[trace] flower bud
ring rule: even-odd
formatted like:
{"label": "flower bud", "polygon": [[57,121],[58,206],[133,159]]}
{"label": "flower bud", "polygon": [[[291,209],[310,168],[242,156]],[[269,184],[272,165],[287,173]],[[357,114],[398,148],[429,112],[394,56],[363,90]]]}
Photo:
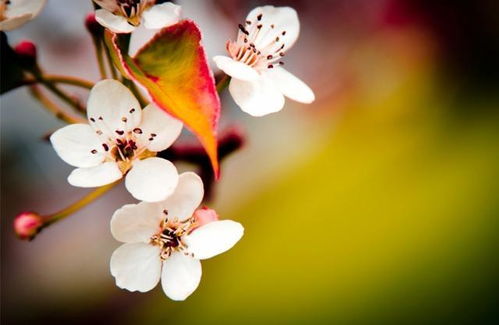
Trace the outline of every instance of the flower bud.
{"label": "flower bud", "polygon": [[17,236],[21,239],[26,240],[30,240],[34,238],[39,231],[42,225],[43,225],[43,221],[41,216],[33,212],[25,212],[16,216],[14,223],[14,229]]}
{"label": "flower bud", "polygon": [[85,25],[87,29],[92,36],[98,36],[102,34],[104,30],[104,29],[97,21],[95,17],[95,13],[91,12],[86,16],[85,21]]}
{"label": "flower bud", "polygon": [[37,60],[37,49],[35,44],[28,40],[24,40],[26,41],[22,41],[14,47],[14,50],[17,55],[17,58],[22,66],[29,69],[33,68],[36,64]]}
{"label": "flower bud", "polygon": [[203,207],[201,208],[196,210],[193,215],[196,221],[197,227],[199,227],[211,222],[216,221],[219,219],[217,212],[215,210],[207,208],[208,207]]}

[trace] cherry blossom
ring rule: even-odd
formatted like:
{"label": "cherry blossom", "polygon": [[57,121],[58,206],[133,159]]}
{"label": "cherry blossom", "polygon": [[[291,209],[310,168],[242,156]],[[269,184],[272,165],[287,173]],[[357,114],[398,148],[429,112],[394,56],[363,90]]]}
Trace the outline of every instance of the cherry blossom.
{"label": "cherry blossom", "polygon": [[313,91],[302,81],[283,68],[283,56],[293,45],[298,38],[300,26],[296,11],[289,7],[264,6],[253,9],[248,15],[244,24],[240,24],[237,40],[227,42],[227,50],[230,56],[215,56],[214,60],[218,67],[231,77],[229,90],[235,102],[244,111],[253,116],[261,116],[282,110],[284,103],[284,96],[302,103],[312,103],[315,98]]}
{"label": "cherry blossom", "polygon": [[177,23],[180,17],[181,7],[170,2],[159,4],[155,4],[156,0],[95,0],[93,1],[102,7],[96,11],[96,20],[105,27],[116,33],[130,33],[138,27],[142,25],[148,29],[158,29]]}
{"label": "cherry blossom", "polygon": [[187,172],[180,175],[178,185],[172,195],[162,202],[152,203],[142,202],[138,204],[125,205],[114,213],[111,222],[111,231],[115,239],[125,243],[115,250],[111,257],[110,266],[111,273],[115,278],[118,287],[132,291],[146,292],[154,288],[160,281],[164,292],[168,297],[174,300],[184,300],[195,291],[199,284],[202,272],[200,260],[207,259],[222,253],[233,247],[243,235],[244,230],[241,224],[230,220],[220,220],[212,217],[213,221],[199,225],[194,212],[201,202],[204,194],[203,189],[203,184],[199,176],[191,172]]}
{"label": "cherry blossom", "polygon": [[158,108],[154,104],[150,104],[142,110],[139,103],[130,90],[116,80],[104,80],[97,83],[91,90],[87,106],[88,124],[79,123],[66,126],[53,133],[50,139],[53,146],[58,155],[67,163],[77,168],[68,176],[68,181],[71,185],[81,187],[97,187],[112,183],[126,175],[125,186],[134,197],[140,200],[152,202],[162,200],[172,193],[178,182],[178,175],[176,167],[168,160],[156,157],[156,153],[169,147],[178,137],[182,128],[182,123]]}

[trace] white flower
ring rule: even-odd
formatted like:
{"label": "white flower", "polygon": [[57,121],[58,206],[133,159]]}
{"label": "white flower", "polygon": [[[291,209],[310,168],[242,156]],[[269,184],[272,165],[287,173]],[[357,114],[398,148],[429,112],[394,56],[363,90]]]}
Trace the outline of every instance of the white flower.
{"label": "white flower", "polygon": [[95,12],[97,22],[116,33],[130,33],[136,29],[139,25],[143,25],[146,29],[159,29],[177,23],[180,17],[181,7],[170,2],[155,5],[156,0],[95,0],[93,1],[102,7]]}
{"label": "white flower", "polygon": [[254,116],[261,116],[282,110],[284,103],[284,96],[302,103],[312,103],[315,98],[314,94],[308,86],[296,77],[281,67],[283,54],[292,47],[299,35],[299,21],[295,10],[289,7],[264,6],[253,9],[248,15],[244,25],[240,25],[236,42],[227,42],[227,50],[231,57],[221,56],[215,56],[214,60],[218,67],[228,75],[232,77],[229,87],[229,91],[237,104],[244,111]]}
{"label": "white flower", "polygon": [[156,203],[144,203],[125,205],[114,213],[111,222],[111,231],[116,240],[126,243],[113,252],[110,263],[110,270],[116,281],[118,287],[132,291],[146,292],[154,288],[161,279],[162,288],[167,296],[174,300],[184,300],[197,289],[201,276],[201,265],[200,260],[209,258],[227,251],[237,243],[243,234],[244,230],[241,224],[230,220],[213,221],[206,224],[198,223],[193,214],[203,198],[203,185],[200,177],[191,172],[180,174],[178,186],[173,194],[164,201]]}
{"label": "white flower", "polygon": [[178,174],[174,165],[167,160],[156,157],[156,152],[164,150],[172,144],[180,134],[183,124],[158,108],[154,105],[150,104],[142,110],[139,103],[130,90],[116,80],[102,80],[92,88],[87,105],[87,113],[90,124],[73,124],[62,128],[53,133],[50,139],[58,155],[67,163],[77,168],[68,176],[68,181],[71,185],[81,187],[97,187],[111,183],[121,178],[126,174],[125,186],[134,197],[140,200],[152,202],[162,200],[173,192],[178,182]]}
{"label": "white flower", "polygon": [[46,4],[46,0],[0,0],[0,31],[7,31],[12,30],[19,27],[37,16],[41,11]]}

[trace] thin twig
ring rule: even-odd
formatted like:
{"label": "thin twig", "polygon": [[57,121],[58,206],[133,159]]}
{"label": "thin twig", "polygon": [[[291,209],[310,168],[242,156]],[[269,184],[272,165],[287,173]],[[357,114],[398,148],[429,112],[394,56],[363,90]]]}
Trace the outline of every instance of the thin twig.
{"label": "thin twig", "polygon": [[44,228],[54,223],[63,219],[81,209],[91,203],[98,198],[107,192],[121,181],[116,181],[116,182],[100,187],[92,191],[76,202],[61,210],[60,211],[45,217],[43,228]]}
{"label": "thin twig", "polygon": [[113,61],[111,56],[109,52],[109,49],[105,46],[104,45],[104,50],[106,55],[109,69],[111,72],[111,74],[112,78],[117,80],[118,78],[118,77]]}
{"label": "thin twig", "polygon": [[93,43],[94,45],[95,53],[98,64],[99,71],[101,79],[106,79],[107,75],[105,67],[103,55],[103,51],[107,51],[106,50],[103,46],[101,39],[95,36],[92,36]]}
{"label": "thin twig", "polygon": [[80,103],[76,100],[70,95],[56,85],[54,83],[50,82],[42,77],[42,79],[40,79],[40,83],[42,84],[49,90],[67,104],[69,105],[78,111],[82,113],[86,113],[86,108]]}
{"label": "thin twig", "polygon": [[[182,144],[184,145],[175,144],[167,149],[158,153],[158,157],[164,158],[173,162],[184,162],[193,164],[197,166],[199,175],[202,177],[205,191],[205,200],[208,201],[212,198],[215,176],[211,164],[210,159],[204,148],[200,145],[196,144],[188,145]],[[232,127],[224,131],[218,140],[218,156],[220,161],[221,161],[234,152],[240,149],[245,144],[245,138],[241,130],[237,127]]]}
{"label": "thin twig", "polygon": [[79,87],[83,88],[90,89],[94,86],[94,83],[90,81],[80,78],[71,76],[57,75],[44,75],[43,78],[48,81],[51,82],[65,84]]}
{"label": "thin twig", "polygon": [[[78,87],[86,89],[90,89],[94,86],[93,82],[80,78],[71,76],[59,75],[48,75],[43,75],[43,79],[49,82],[60,84],[64,84]],[[31,85],[39,82],[39,80],[32,78],[27,78],[23,81],[23,85]]]}
{"label": "thin twig", "polygon": [[143,108],[150,103],[146,100],[137,86],[132,80],[126,79],[123,82],[132,92],[134,95],[138,100],[142,108],[143,106]]}
{"label": "thin twig", "polygon": [[30,88],[30,92],[34,98],[38,100],[45,108],[57,118],[65,122],[70,124],[75,123],[85,122],[85,120],[69,115],[60,107],[56,103],[51,100],[42,92],[38,86],[33,85],[28,88]]}
{"label": "thin twig", "polygon": [[219,94],[226,89],[231,79],[230,75],[224,74],[223,75],[217,82],[216,85],[216,89]]}

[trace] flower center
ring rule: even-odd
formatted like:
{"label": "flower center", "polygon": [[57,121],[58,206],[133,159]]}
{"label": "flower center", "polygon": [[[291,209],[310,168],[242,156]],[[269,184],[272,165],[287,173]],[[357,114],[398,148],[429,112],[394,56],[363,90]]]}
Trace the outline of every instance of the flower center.
{"label": "flower center", "polygon": [[0,21],[4,21],[7,17],[6,16],[6,12],[8,8],[8,7],[11,3],[11,1],[9,0],[0,0]]}
{"label": "flower center", "polygon": [[[141,143],[137,137],[143,134],[142,128],[135,128],[131,131],[125,131],[130,116],[123,116],[121,120],[123,124],[123,128],[112,130],[107,124],[105,120],[102,116],[96,117],[90,117],[89,119],[97,134],[102,141],[102,147],[106,155],[106,161],[117,161],[120,171],[124,174],[130,169],[134,160],[148,158],[156,155],[156,153],[149,151],[144,144],[139,144]],[[148,135],[148,141],[153,141],[156,136],[155,132]],[[92,149],[91,154],[98,154],[98,149]],[[136,109],[132,108],[129,112],[130,115],[134,113]]]}
{"label": "flower center", "polygon": [[259,70],[266,69],[270,69],[275,66],[285,64],[280,60],[284,55],[285,44],[283,38],[286,34],[285,30],[280,31],[274,23],[266,24],[262,22],[263,14],[259,14],[254,21],[247,20],[244,25],[238,24],[239,32],[237,42],[227,42],[227,49],[232,58],[237,61],[244,63]]}
{"label": "flower center", "polygon": [[144,11],[155,4],[156,0],[93,0],[100,6],[108,11],[112,12],[113,14],[121,16],[127,19],[127,20],[131,25],[136,26],[140,25],[141,16]]}
{"label": "flower center", "polygon": [[166,217],[160,224],[160,230],[150,238],[150,244],[161,248],[160,259],[165,260],[174,252],[184,251],[187,247],[182,238],[191,231],[195,226],[195,218],[190,218],[179,222],[177,218],[167,218],[168,212],[169,211],[165,210],[163,212]]}
{"label": "flower center", "polygon": [[119,8],[119,14],[126,18],[127,18],[128,22],[134,26],[138,26],[140,23],[141,16],[144,10],[155,4],[155,0],[116,0]]}
{"label": "flower center", "polygon": [[116,144],[111,150],[111,155],[115,160],[116,161],[122,161],[131,160],[134,156],[136,152],[137,148],[136,142],[134,140],[130,139],[116,139]]}

